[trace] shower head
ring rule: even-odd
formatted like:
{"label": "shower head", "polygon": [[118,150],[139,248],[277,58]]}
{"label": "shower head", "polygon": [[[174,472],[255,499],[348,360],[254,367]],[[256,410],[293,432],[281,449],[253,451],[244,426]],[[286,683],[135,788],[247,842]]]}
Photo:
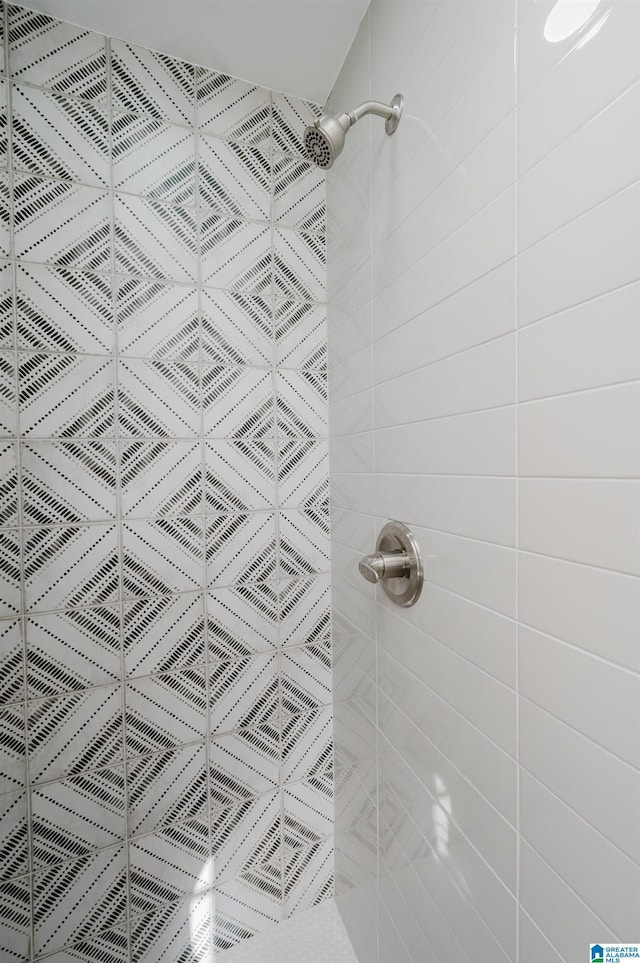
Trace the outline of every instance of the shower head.
{"label": "shower head", "polygon": [[367,114],[375,114],[384,118],[386,133],[390,135],[396,131],[403,109],[403,97],[398,93],[388,105],[377,102],[365,102],[352,111],[340,113],[336,115],[324,114],[317,119],[314,124],[306,128],[304,134],[304,145],[308,158],[320,168],[329,169],[343,149],[346,134],[357,121]]}

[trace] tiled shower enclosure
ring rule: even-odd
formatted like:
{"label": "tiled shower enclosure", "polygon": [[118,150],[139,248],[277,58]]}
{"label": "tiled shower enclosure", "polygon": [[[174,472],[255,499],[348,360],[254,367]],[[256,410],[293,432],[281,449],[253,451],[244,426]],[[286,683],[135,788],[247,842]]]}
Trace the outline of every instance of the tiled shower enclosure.
{"label": "tiled shower enclosure", "polygon": [[324,180],[301,158],[299,137],[312,106],[10,5],[2,9],[1,306],[2,649],[0,666],[1,830],[0,944],[2,960],[199,961],[331,895],[333,855],[325,323]]}

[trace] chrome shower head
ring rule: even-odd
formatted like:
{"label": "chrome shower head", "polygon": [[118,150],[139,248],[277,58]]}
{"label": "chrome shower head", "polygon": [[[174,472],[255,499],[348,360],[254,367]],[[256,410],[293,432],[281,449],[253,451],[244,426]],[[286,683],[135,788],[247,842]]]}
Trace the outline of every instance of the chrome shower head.
{"label": "chrome shower head", "polygon": [[354,110],[336,115],[324,114],[315,121],[313,125],[306,128],[304,134],[304,145],[308,158],[321,169],[329,169],[343,149],[346,134],[357,121],[370,112],[386,119],[385,130],[390,135],[396,131],[403,109],[403,97],[399,94],[392,99],[390,106],[377,102],[365,102]]}

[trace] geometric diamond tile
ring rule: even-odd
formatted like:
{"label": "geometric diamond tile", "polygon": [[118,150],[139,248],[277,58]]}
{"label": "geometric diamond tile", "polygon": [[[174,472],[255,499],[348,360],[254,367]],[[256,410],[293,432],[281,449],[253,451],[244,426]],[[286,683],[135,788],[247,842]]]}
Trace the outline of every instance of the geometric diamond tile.
{"label": "geometric diamond tile", "polygon": [[285,912],[287,918],[333,897],[334,857],[334,843],[331,836],[310,847],[293,849],[285,857]]}
{"label": "geometric diamond tile", "polygon": [[149,517],[159,515],[201,514],[202,510],[202,458],[200,445],[192,442],[122,441],[120,448],[122,499],[122,515],[132,517]]}
{"label": "geometric diamond tile", "polygon": [[120,769],[103,769],[74,776],[58,782],[50,782],[33,790],[31,797],[33,862],[36,869],[88,855],[99,849],[122,842],[125,834],[124,770]]}
{"label": "geometric diamond tile", "polygon": [[130,899],[132,913],[146,913],[165,903],[178,900],[209,887],[211,883],[211,871],[209,829],[208,820],[196,819],[169,826],[150,834],[138,837],[129,843]]}
{"label": "geometric diamond tile", "polygon": [[278,630],[277,601],[275,587],[269,583],[247,584],[213,590],[206,594],[209,661],[224,661],[234,657],[247,656],[260,651],[269,651],[277,644]]}
{"label": "geometric diamond tile", "polygon": [[272,325],[272,309],[270,299],[236,292],[210,290],[202,290],[202,347],[204,360],[213,363],[231,365],[252,364],[265,366],[271,363],[273,352]]}
{"label": "geometric diamond tile", "polygon": [[103,275],[97,275],[44,265],[17,265],[17,321],[18,347],[33,350],[51,351],[71,354],[80,351],[92,353],[111,353],[113,349],[113,304],[111,280]]}
{"label": "geometric diamond tile", "polygon": [[23,787],[25,783],[25,716],[23,704],[15,704],[0,709],[0,792],[4,793],[17,790]]}
{"label": "geometric diamond tile", "polygon": [[197,119],[200,129],[204,132],[215,135],[229,141],[259,145],[269,141],[271,122],[271,112],[270,93],[266,88],[253,86],[236,78],[201,67],[196,67],[197,87]]}
{"label": "geometric diamond tile", "polygon": [[15,176],[14,200],[16,257],[31,261],[53,263],[65,266],[104,271],[110,269],[111,251],[110,204],[108,192],[68,182],[44,180],[36,176],[19,174]]}
{"label": "geometric diamond tile", "polygon": [[195,90],[195,67],[190,64],[139,46],[130,45],[114,39],[111,44],[112,98],[113,107],[136,114],[168,119],[174,123],[191,125],[194,120]]}
{"label": "geometric diamond tile", "polygon": [[122,194],[115,196],[116,270],[121,273],[137,276],[187,282],[195,280],[197,263],[196,250],[197,224],[194,210],[184,207],[175,207],[155,200]]}
{"label": "geometric diamond tile", "polygon": [[274,231],[274,293],[279,297],[300,300],[309,300],[322,301],[326,295],[326,258],[324,236],[315,234],[303,234],[285,228]]}
{"label": "geometric diamond tile", "polygon": [[130,836],[154,831],[161,826],[183,821],[205,812],[208,808],[206,753],[204,746],[190,746],[172,751],[148,755],[129,761],[127,766],[128,814]]}
{"label": "geometric diamond tile", "polygon": [[0,530],[0,612],[3,616],[17,614],[21,607],[20,593],[21,581],[21,539],[19,530]]}
{"label": "geometric diamond tile", "polygon": [[57,865],[34,875],[34,905],[35,947],[37,953],[51,951],[67,944],[90,938],[98,931],[111,928],[126,917],[126,864],[124,846],[117,846],[82,859]]}
{"label": "geometric diamond tile", "polygon": [[287,783],[283,794],[284,833],[286,845],[291,848],[303,847],[318,842],[324,837],[332,833],[334,827],[333,804],[333,778],[331,772],[326,772],[291,785]]}
{"label": "geometric diamond tile", "polygon": [[161,910],[133,918],[131,922],[131,959],[139,963],[154,963],[174,961],[181,963],[209,963],[210,959],[212,921],[211,914],[211,894],[202,894],[192,896],[188,900],[172,902],[164,905]]}
{"label": "geometric diamond tile", "polygon": [[272,270],[271,233],[269,226],[225,217],[207,210],[203,215],[201,227],[201,258],[203,283],[212,286],[262,294],[270,294]]}
{"label": "geometric diamond tile", "polygon": [[128,757],[149,752],[155,752],[196,742],[205,738],[207,719],[207,693],[206,678],[203,670],[187,669],[178,673],[139,679],[128,684],[125,691],[126,711],[126,737]]}
{"label": "geometric diamond tile", "polygon": [[293,439],[280,442],[278,453],[278,503],[284,507],[328,507],[329,483],[329,460],[328,441],[324,440],[299,441]]}
{"label": "geometric diamond tile", "polygon": [[12,349],[14,345],[13,328],[13,269],[11,264],[5,263],[0,266],[0,348],[7,349]]}
{"label": "geometric diamond tile", "polygon": [[9,30],[10,66],[13,79],[58,91],[84,99],[106,100],[106,73],[105,38],[101,35],[55,19],[32,10],[7,5]]}
{"label": "geometric diamond tile", "polygon": [[210,742],[210,789],[212,809],[228,808],[276,788],[278,784],[280,760],[280,740],[278,726],[274,725],[249,728],[213,737]]}
{"label": "geometric diamond tile", "polygon": [[48,177],[77,181],[93,186],[106,187],[109,182],[109,133],[108,116],[104,107],[77,100],[69,100],[58,95],[20,86],[12,85],[12,154],[14,169],[30,171]]}
{"label": "geometric diamond tile", "polygon": [[96,358],[77,355],[43,355],[21,354],[19,375],[21,424],[22,432],[33,437],[96,437],[115,434],[113,402],[114,369],[111,361],[106,358]]}
{"label": "geometric diamond tile", "polygon": [[27,810],[27,793],[22,792],[16,792],[0,794],[0,878],[5,881],[28,872],[29,858],[29,848]]}
{"label": "geometric diamond tile", "polygon": [[52,699],[28,703],[30,777],[35,781],[57,779],[100,767],[110,767],[122,761],[123,747],[121,690],[119,686],[106,686],[92,689]]}
{"label": "geometric diamond tile", "polygon": [[332,724],[332,714],[331,707],[325,707],[305,715],[296,715],[282,720],[282,742],[283,764],[282,777],[284,782],[290,782],[326,771],[331,766],[333,755]]}
{"label": "geometric diamond tile", "polygon": [[322,110],[319,106],[285,94],[273,93],[273,136],[275,149],[290,154],[306,154],[302,140],[302,136],[306,126],[313,124],[314,120],[321,115]]}
{"label": "geometric diamond tile", "polygon": [[127,602],[123,603],[123,620],[125,672],[127,678],[155,673],[164,673],[192,665],[203,665],[205,661],[203,602],[201,593],[194,592],[173,596],[164,596]]}
{"label": "geometric diamond tile", "polygon": [[328,639],[324,645],[313,645],[287,648],[281,655],[281,681],[283,692],[287,695],[286,710],[289,704],[289,699],[293,698],[293,705],[306,705],[311,709],[332,703],[330,641]]}
{"label": "geometric diamond tile", "polygon": [[277,655],[259,654],[250,659],[243,659],[225,663],[216,663],[209,668],[210,712],[210,732],[217,733],[234,730],[242,727],[263,724],[276,718],[279,710],[279,693]]}
{"label": "geometric diamond tile", "polygon": [[280,533],[279,552],[279,577],[288,578],[298,576],[308,576],[319,572],[328,571],[330,564],[330,550],[329,517],[326,510],[322,507],[302,510],[288,509],[279,512],[279,529]]}
{"label": "geometric diamond tile", "polygon": [[275,461],[273,443],[266,440],[252,442],[236,439],[208,441],[205,446],[205,485],[206,511],[215,513],[228,512],[243,512],[271,507],[275,499]]}
{"label": "geometric diamond tile", "polygon": [[274,186],[274,218],[281,226],[289,227],[302,232],[323,233],[325,226],[326,188],[326,178],[324,172],[301,157],[275,157],[273,174]]}
{"label": "geometric diamond tile", "polygon": [[193,134],[185,128],[171,126],[149,116],[136,116],[125,114],[114,117],[113,125],[113,158],[114,188],[125,192],[157,198],[176,205],[191,206],[195,205],[195,140]]}
{"label": "geometric diamond tile", "polygon": [[30,959],[31,939],[31,890],[30,879],[27,875],[18,879],[0,883],[0,943],[5,954],[7,963],[21,963]]}
{"label": "geometric diamond tile", "polygon": [[0,351],[0,433],[4,436],[15,437],[17,430],[16,418],[15,357],[11,351]]}
{"label": "geometric diamond tile", "polygon": [[135,278],[120,278],[117,285],[118,348],[120,355],[143,358],[174,358],[186,361],[197,361],[199,354],[198,294],[194,287],[146,281]]}
{"label": "geometric diamond tile", "polygon": [[246,145],[229,144],[214,138],[200,136],[198,143],[198,160],[199,202],[201,206],[227,216],[267,221],[269,217],[271,197],[271,166],[269,156]]}
{"label": "geometric diamond tile", "polygon": [[156,435],[182,438],[199,434],[201,417],[200,406],[200,382],[198,366],[179,362],[159,360],[152,361],[129,359],[118,364],[118,394],[123,403],[120,413],[120,426],[121,434],[152,437]]}
{"label": "geometric diamond tile", "polygon": [[22,451],[22,478],[24,525],[45,525],[104,520],[115,517],[116,462],[115,443],[107,441],[55,442],[42,441],[24,445]]}
{"label": "geometric diamond tile", "polygon": [[277,414],[278,432],[283,435],[303,437],[328,437],[327,412],[327,396],[326,373],[321,370],[280,370],[276,375],[277,397]]}
{"label": "geometric diamond tile", "polygon": [[[15,528],[19,524],[18,517],[18,497],[17,446],[12,443],[0,443],[0,528]],[[273,464],[273,454],[271,450],[272,462]]]}
{"label": "geometric diamond tile", "polygon": [[[7,93],[8,84],[3,79],[0,83],[0,168],[5,171],[9,165],[8,142],[8,116]],[[4,74],[4,49],[0,57],[0,74]]]}
{"label": "geometric diamond tile", "polygon": [[214,881],[216,885],[245,872],[257,863],[270,862],[279,856],[281,849],[281,800],[279,790],[249,799],[237,807],[214,812],[211,820]]}
{"label": "geometric diamond tile", "polygon": [[270,372],[246,367],[204,367],[202,375],[203,383],[203,427],[206,438],[232,437],[241,438],[273,436],[274,430],[273,380]]}
{"label": "geometric diamond tile", "polygon": [[49,963],[97,963],[129,963],[130,959],[129,948],[128,929],[127,924],[99,932],[88,936],[80,942],[67,947],[63,950],[46,957]]}
{"label": "geometric diamond tile", "polygon": [[231,516],[207,516],[206,524],[207,583],[222,585],[248,581],[260,581],[274,579],[276,570],[275,516],[268,512],[255,512],[250,514]]}
{"label": "geometric diamond tile", "polygon": [[282,884],[281,861],[278,857],[276,861],[257,864],[235,879],[222,883],[214,890],[215,921],[214,946],[218,951],[230,948],[242,939],[255,935],[282,919]]}
{"label": "geometric diamond tile", "polygon": [[326,310],[324,306],[313,302],[285,301],[278,300],[275,304],[276,362],[283,367],[300,368],[325,368],[327,363],[327,329]]}
{"label": "geometric diamond tile", "polygon": [[12,619],[0,620],[0,704],[8,704],[21,701],[24,697],[24,682],[23,649],[20,621]]}
{"label": "geometric diamond tile", "polygon": [[287,645],[319,643],[330,638],[331,626],[330,599],[330,575],[319,575],[313,578],[287,581],[279,583],[280,645]]}
{"label": "geometric diamond tile", "polygon": [[26,621],[29,698],[40,698],[97,685],[113,683],[119,680],[121,672],[120,613],[117,605],[102,608],[78,609],[32,616]]}
{"label": "geometric diamond tile", "polygon": [[5,170],[0,173],[0,256],[5,257],[10,257],[10,239],[9,235],[11,194],[9,180],[9,175]]}
{"label": "geometric diamond tile", "polygon": [[123,551],[126,564],[132,575],[137,574],[135,583],[130,577],[125,588],[126,594],[136,596],[154,596],[160,594],[170,594],[197,589],[202,585],[203,573],[202,520],[194,515],[177,518],[157,518],[153,520],[130,521],[122,526]]}
{"label": "geometric diamond tile", "polygon": [[35,529],[25,529],[24,536],[25,580],[26,603],[28,608],[50,609],[72,607],[80,604],[95,605],[116,601],[118,596],[118,585],[113,570],[113,562],[117,552],[117,530],[115,525],[91,525],[93,526]]}

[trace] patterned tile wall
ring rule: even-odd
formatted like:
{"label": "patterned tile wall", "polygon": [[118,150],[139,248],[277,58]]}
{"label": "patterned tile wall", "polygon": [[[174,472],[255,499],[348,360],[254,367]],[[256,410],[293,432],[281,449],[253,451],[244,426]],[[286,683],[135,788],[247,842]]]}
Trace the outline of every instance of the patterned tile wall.
{"label": "patterned tile wall", "polygon": [[2,960],[210,961],[226,948],[331,894],[333,871],[333,794],[328,522],[324,178],[303,159],[299,137],[313,106],[12,6],[3,6],[0,91],[0,268],[3,286],[0,304],[1,645],[0,652],[0,941]]}

